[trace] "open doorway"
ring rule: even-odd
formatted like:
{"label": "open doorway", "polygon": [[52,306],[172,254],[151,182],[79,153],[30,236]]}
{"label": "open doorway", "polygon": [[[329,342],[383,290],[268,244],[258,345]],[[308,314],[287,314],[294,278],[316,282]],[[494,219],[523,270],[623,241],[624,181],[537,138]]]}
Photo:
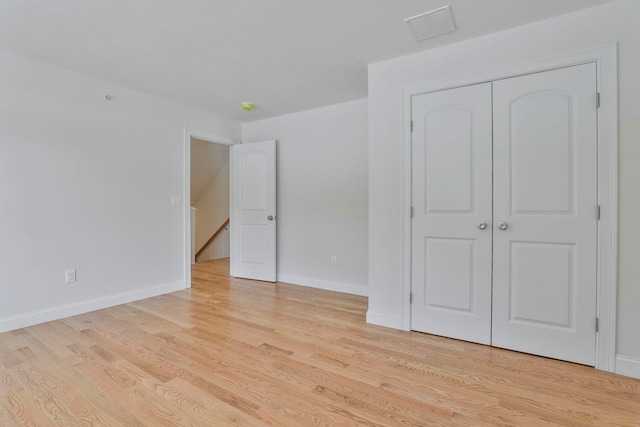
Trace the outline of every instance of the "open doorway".
{"label": "open doorway", "polygon": [[191,244],[192,263],[208,261],[214,259],[229,258],[230,253],[229,230],[229,146],[192,137],[190,141],[190,208],[192,246]]}
{"label": "open doorway", "polygon": [[[272,140],[234,146],[235,142],[227,138],[185,128],[184,141],[184,189],[185,199],[184,222],[184,274],[186,287],[191,287],[192,267],[196,261],[204,261],[207,251],[210,258],[229,259],[229,274],[237,277],[276,282],[276,141]],[[199,219],[212,220],[212,223],[204,224]],[[217,170],[211,171],[212,165],[219,163]],[[215,197],[216,190],[219,195]]]}
{"label": "open doorway", "polygon": [[[218,245],[213,256],[226,256],[230,258],[229,246],[225,241],[225,232],[229,237],[230,227],[229,223],[223,225],[229,218],[229,147],[235,143],[231,138],[189,128],[185,128],[184,139],[184,225],[184,278],[186,287],[191,287],[192,267],[195,263],[196,257],[202,260],[203,254],[198,254],[200,250],[208,251],[207,246]],[[218,235],[222,235],[221,239],[217,241],[214,235],[219,230]],[[214,182],[219,175],[220,181]],[[225,168],[227,176],[224,185],[225,175]]]}

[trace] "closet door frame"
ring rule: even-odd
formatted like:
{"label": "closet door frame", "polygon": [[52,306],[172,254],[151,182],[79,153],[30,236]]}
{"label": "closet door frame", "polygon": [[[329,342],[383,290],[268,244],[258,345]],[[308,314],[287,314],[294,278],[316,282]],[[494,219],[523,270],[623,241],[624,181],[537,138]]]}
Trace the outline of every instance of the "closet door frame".
{"label": "closet door frame", "polygon": [[597,80],[596,84],[600,102],[597,114],[598,140],[598,203],[601,208],[601,218],[598,222],[597,239],[597,304],[596,311],[599,321],[599,330],[596,336],[596,369],[615,372],[616,346],[617,256],[617,183],[618,169],[617,86],[617,43],[608,45],[474,73],[409,86],[403,89],[403,123],[404,127],[403,150],[403,189],[401,197],[402,209],[402,248],[403,276],[401,289],[402,295],[402,329],[411,330],[411,172],[411,113],[412,97],[422,94],[492,81],[588,63],[596,63]]}

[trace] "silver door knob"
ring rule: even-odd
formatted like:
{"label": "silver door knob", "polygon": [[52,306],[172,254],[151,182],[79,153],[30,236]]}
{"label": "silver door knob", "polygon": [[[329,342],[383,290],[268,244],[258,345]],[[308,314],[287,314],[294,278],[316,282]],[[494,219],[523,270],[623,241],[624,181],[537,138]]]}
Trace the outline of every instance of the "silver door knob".
{"label": "silver door knob", "polygon": [[509,225],[508,224],[508,223],[503,221],[498,223],[498,228],[501,230],[507,230]]}
{"label": "silver door knob", "polygon": [[480,230],[484,230],[487,229],[487,223],[483,221],[479,223],[478,222],[477,226]]}
{"label": "silver door knob", "polygon": [[274,218],[274,216],[270,215],[266,218],[270,221],[272,221]]}

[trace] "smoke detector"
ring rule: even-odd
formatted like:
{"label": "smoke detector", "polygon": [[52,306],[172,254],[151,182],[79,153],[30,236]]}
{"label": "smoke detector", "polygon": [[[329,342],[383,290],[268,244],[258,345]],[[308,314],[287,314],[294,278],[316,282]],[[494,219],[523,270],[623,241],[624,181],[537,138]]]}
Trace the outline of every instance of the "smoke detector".
{"label": "smoke detector", "polygon": [[456,30],[455,24],[451,12],[450,6],[448,5],[443,7],[405,19],[404,20],[408,25],[417,41],[423,40],[442,35]]}

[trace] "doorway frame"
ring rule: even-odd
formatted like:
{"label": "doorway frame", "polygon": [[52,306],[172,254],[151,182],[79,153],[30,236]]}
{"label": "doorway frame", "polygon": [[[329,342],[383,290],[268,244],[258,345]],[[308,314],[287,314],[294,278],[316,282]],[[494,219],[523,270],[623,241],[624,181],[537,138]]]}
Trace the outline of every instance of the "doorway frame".
{"label": "doorway frame", "polygon": [[617,289],[618,169],[618,121],[617,42],[605,45],[578,51],[524,62],[405,87],[402,94],[403,102],[402,189],[401,199],[402,219],[402,312],[401,316],[402,329],[411,330],[411,188],[411,119],[412,97],[428,93],[488,82],[588,63],[595,63],[597,70],[596,86],[600,103],[597,114],[598,174],[598,203],[601,207],[601,216],[597,230],[597,262],[596,285],[597,298],[596,313],[599,320],[599,329],[596,335],[596,369],[615,372],[616,349]]}
{"label": "doorway frame", "polygon": [[183,246],[184,278],[185,288],[190,288],[192,276],[191,271],[191,221],[190,214],[191,202],[190,198],[191,182],[191,139],[194,138],[208,142],[213,143],[230,146],[241,143],[239,141],[235,141],[231,138],[204,131],[191,128],[185,126],[183,140],[183,201],[183,223],[184,227],[183,234]]}

